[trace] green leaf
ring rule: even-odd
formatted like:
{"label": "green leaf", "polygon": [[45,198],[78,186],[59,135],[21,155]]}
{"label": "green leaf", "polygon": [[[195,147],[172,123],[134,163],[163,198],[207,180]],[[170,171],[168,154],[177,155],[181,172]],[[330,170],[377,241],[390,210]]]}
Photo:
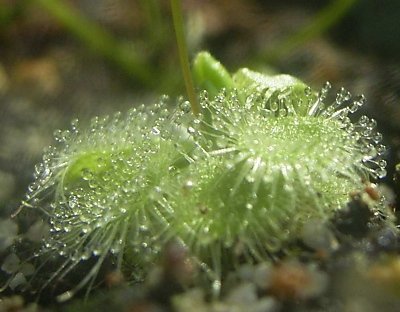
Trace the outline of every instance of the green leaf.
{"label": "green leaf", "polygon": [[193,73],[195,81],[200,88],[208,91],[210,96],[212,97],[216,96],[221,89],[230,89],[234,88],[234,83],[230,74],[223,65],[209,53],[204,51],[197,54],[194,60],[193,67]]}

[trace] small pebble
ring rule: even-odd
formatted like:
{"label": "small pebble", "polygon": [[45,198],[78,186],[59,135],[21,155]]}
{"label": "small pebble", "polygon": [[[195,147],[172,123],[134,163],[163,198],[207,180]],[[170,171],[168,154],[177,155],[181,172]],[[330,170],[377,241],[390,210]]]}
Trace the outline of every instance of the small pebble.
{"label": "small pebble", "polygon": [[249,304],[253,303],[257,300],[256,287],[254,284],[250,283],[243,283],[232,290],[229,294],[225,300],[227,303],[234,304]]}
{"label": "small pebble", "polygon": [[18,227],[16,223],[11,220],[7,219],[4,220],[0,219],[0,252],[3,251],[10,246],[11,246],[17,236],[18,231]]}

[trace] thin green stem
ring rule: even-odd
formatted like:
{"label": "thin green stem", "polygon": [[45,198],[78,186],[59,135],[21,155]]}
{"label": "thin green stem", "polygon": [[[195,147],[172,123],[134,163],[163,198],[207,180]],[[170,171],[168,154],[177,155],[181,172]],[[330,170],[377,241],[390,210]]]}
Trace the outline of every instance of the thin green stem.
{"label": "thin green stem", "polygon": [[200,113],[200,107],[198,103],[196,95],[188,58],[188,51],[183,28],[183,22],[181,0],[171,0],[171,6],[173,18],[174,27],[176,35],[180,61],[185,83],[186,89],[191,106],[192,112],[196,115]]}
{"label": "thin green stem", "polygon": [[148,66],[143,60],[141,56],[132,48],[133,44],[129,43],[129,45],[116,40],[111,34],[96,24],[91,22],[76,10],[62,1],[58,0],[36,0],[34,1],[49,13],[65,28],[76,37],[82,41],[86,46],[94,52],[101,55],[113,63],[130,77],[135,79],[146,85],[151,85],[153,80],[150,73]]}

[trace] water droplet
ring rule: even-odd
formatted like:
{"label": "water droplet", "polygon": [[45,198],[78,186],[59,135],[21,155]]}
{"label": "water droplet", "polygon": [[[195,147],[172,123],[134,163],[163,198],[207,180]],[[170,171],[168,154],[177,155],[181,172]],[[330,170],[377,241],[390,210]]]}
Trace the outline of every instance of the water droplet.
{"label": "water droplet", "polygon": [[322,93],[327,93],[332,87],[330,82],[329,81],[325,82],[325,83],[322,89],[321,90]]}
{"label": "water droplet", "polygon": [[372,138],[375,143],[378,143],[382,141],[383,137],[383,135],[379,132],[378,132],[374,134],[373,138]]}
{"label": "water droplet", "polygon": [[63,142],[62,130],[58,129],[54,131],[53,134],[54,138],[56,141],[61,143],[62,142]]}
{"label": "water droplet", "polygon": [[140,225],[139,228],[139,232],[141,233],[145,233],[149,232],[149,228],[148,227],[144,225]]}
{"label": "water droplet", "polygon": [[351,97],[351,93],[342,87],[336,97],[336,102],[340,104],[341,104],[346,101],[348,101]]}
{"label": "water droplet", "polygon": [[387,173],[386,169],[382,168],[380,168],[376,171],[378,178],[384,178],[387,174]]}
{"label": "water droplet", "polygon": [[[111,172],[107,172],[103,175],[102,179],[104,182],[108,182],[112,180],[112,174]],[[116,169],[118,169],[117,167]]]}
{"label": "water droplet", "polygon": [[79,120],[76,118],[72,120],[70,124],[71,124],[71,132],[75,134],[78,133]]}
{"label": "water droplet", "polygon": [[387,164],[386,160],[382,160],[384,159],[378,161],[378,166],[381,168],[385,168]]}
{"label": "water droplet", "polygon": [[191,110],[191,106],[189,101],[184,101],[180,103],[179,106],[181,110],[185,113],[189,113]]}
{"label": "water droplet", "polygon": [[379,155],[383,154],[386,150],[386,147],[383,145],[381,144],[376,146],[376,150],[378,154]]}
{"label": "water droplet", "polygon": [[370,119],[370,120],[367,125],[367,128],[370,130],[372,130],[376,127],[377,123],[375,119]]}
{"label": "water droplet", "polygon": [[366,144],[364,145],[363,145],[361,149],[362,153],[369,155],[371,154],[374,149],[374,146],[371,144]]}
{"label": "water droplet", "polygon": [[81,171],[81,175],[83,180],[88,181],[92,179],[93,179],[93,174],[91,170],[87,168],[83,168]]}
{"label": "water droplet", "polygon": [[156,127],[154,127],[151,129],[151,133],[154,135],[159,135],[160,134],[160,130]]}
{"label": "water droplet", "polygon": [[30,185],[29,183],[28,190],[29,192],[33,192],[37,191],[40,187],[39,183],[36,180],[34,183],[33,181]]}
{"label": "water droplet", "polygon": [[349,109],[351,113],[355,113],[360,107],[364,105],[366,100],[365,99],[364,95],[360,95],[354,100],[352,104],[349,108]]}
{"label": "water droplet", "polygon": [[270,105],[269,107],[271,111],[276,112],[278,110],[279,106],[278,102],[276,101],[272,101],[271,100]]}
{"label": "water droplet", "polygon": [[361,106],[365,104],[366,100],[365,96],[362,94],[358,96],[353,100],[356,102],[358,102],[358,105]]}
{"label": "water droplet", "polygon": [[359,121],[360,126],[365,127],[369,121],[369,118],[367,116],[363,115],[363,117],[362,115]]}
{"label": "water droplet", "polygon": [[187,180],[184,184],[184,188],[188,190],[192,189],[194,186],[194,182],[191,180]]}
{"label": "water droplet", "polygon": [[311,87],[306,87],[304,90],[304,95],[305,93],[306,97],[310,97],[312,95],[312,91]]}
{"label": "water droplet", "polygon": [[288,113],[287,109],[283,108],[282,107],[279,111],[279,116],[284,117],[285,117],[289,114]]}
{"label": "water droplet", "polygon": [[71,196],[68,202],[68,206],[73,209],[77,205],[78,201],[78,198],[75,196]]}
{"label": "water droplet", "polygon": [[188,127],[187,130],[188,133],[192,135],[196,133],[196,130],[192,127]]}
{"label": "water droplet", "polygon": [[358,141],[360,138],[360,134],[357,132],[353,132],[350,134],[350,138],[354,141]]}
{"label": "water droplet", "polygon": [[45,167],[43,163],[41,163],[36,165],[35,166],[35,173],[36,177],[38,177],[42,175],[44,173]]}

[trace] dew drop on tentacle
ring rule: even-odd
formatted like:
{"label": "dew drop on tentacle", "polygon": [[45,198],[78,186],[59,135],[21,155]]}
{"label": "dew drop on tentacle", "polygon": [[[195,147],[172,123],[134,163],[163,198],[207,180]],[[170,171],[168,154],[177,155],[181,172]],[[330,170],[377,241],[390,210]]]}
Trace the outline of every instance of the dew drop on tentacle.
{"label": "dew drop on tentacle", "polygon": [[342,87],[339,91],[336,96],[335,101],[332,105],[334,109],[336,109],[351,98],[351,93]]}
{"label": "dew drop on tentacle", "polygon": [[274,101],[272,101],[269,106],[270,110],[275,113],[278,111],[279,107],[278,101],[276,100]]}
{"label": "dew drop on tentacle", "polygon": [[383,155],[386,151],[386,146],[381,144],[380,144],[376,146],[376,150],[378,155]]}
{"label": "dew drop on tentacle", "polygon": [[[331,88],[331,84],[327,81],[318,93],[316,98],[313,103],[311,101],[310,104],[311,104],[308,111],[308,115],[311,116],[316,116],[320,114],[324,109],[325,108],[325,104],[324,102],[328,92]],[[305,90],[306,94],[309,92]]]}
{"label": "dew drop on tentacle", "polygon": [[356,97],[350,105],[352,106],[349,106],[349,110],[351,113],[355,113],[359,109],[365,104],[366,100],[364,95],[360,95]]}
{"label": "dew drop on tentacle", "polygon": [[304,92],[305,96],[309,97],[312,96],[312,88],[308,86],[304,89]]}
{"label": "dew drop on tentacle", "polygon": [[325,98],[327,94],[332,87],[331,83],[328,81],[326,82],[325,82],[319,93],[320,94],[324,96],[324,98]]}
{"label": "dew drop on tentacle", "polygon": [[81,175],[83,180],[89,181],[89,180],[93,179],[93,175],[94,176],[92,171],[91,170],[87,168],[83,168],[81,171]]}
{"label": "dew drop on tentacle", "polygon": [[184,100],[182,99],[179,104],[178,103],[180,109],[185,113],[189,113],[191,110],[190,102],[186,100]]}
{"label": "dew drop on tentacle", "polygon": [[72,134],[77,135],[79,132],[79,119],[76,118],[72,120],[70,124],[70,129]]}
{"label": "dew drop on tentacle", "polygon": [[152,133],[154,136],[158,136],[160,134],[160,130],[156,127],[152,127],[151,131],[151,135]]}
{"label": "dew drop on tentacle", "polygon": [[367,116],[363,115],[364,116],[361,116],[358,122],[358,126],[359,125],[362,127],[366,127],[369,121],[369,118]]}
{"label": "dew drop on tentacle", "polygon": [[55,130],[53,134],[55,141],[59,143],[66,143],[69,139],[71,134],[69,130]]}

